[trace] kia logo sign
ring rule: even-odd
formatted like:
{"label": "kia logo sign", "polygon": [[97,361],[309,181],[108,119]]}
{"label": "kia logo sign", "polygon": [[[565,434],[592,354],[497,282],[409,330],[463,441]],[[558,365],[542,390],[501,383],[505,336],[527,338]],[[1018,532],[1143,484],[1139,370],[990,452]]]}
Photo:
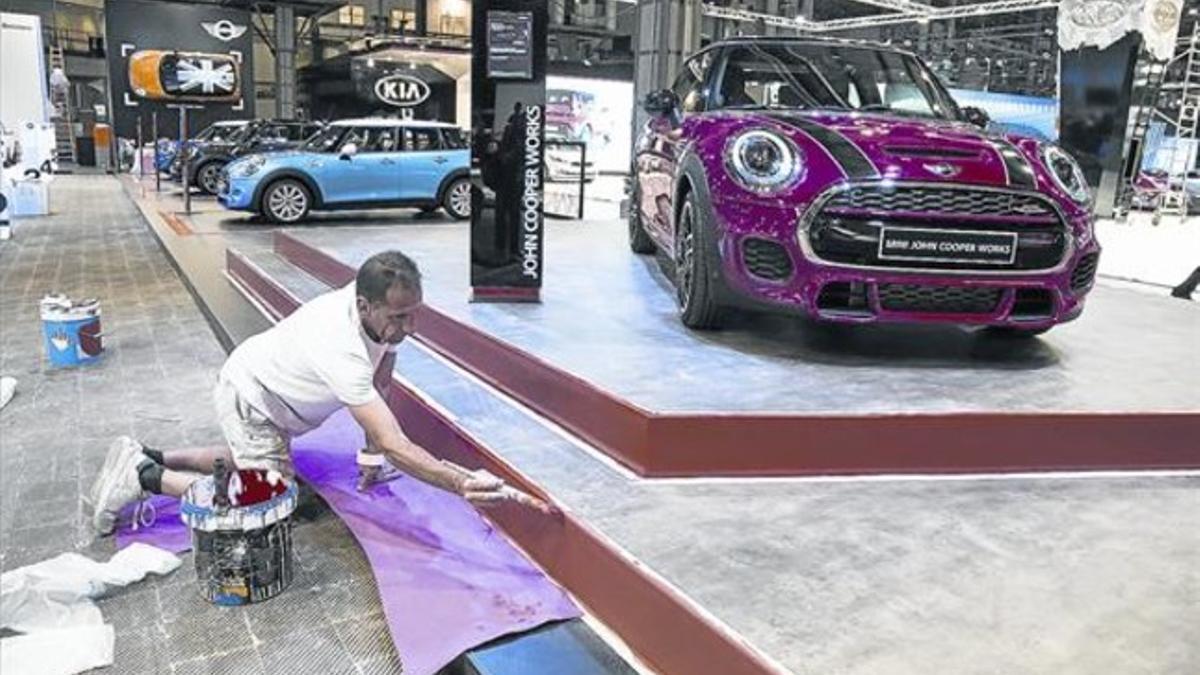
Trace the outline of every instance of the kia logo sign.
{"label": "kia logo sign", "polygon": [[390,105],[400,107],[412,107],[420,104],[429,98],[431,92],[429,87],[425,82],[409,76],[398,74],[394,74],[382,78],[377,81],[374,88],[376,96],[379,100]]}

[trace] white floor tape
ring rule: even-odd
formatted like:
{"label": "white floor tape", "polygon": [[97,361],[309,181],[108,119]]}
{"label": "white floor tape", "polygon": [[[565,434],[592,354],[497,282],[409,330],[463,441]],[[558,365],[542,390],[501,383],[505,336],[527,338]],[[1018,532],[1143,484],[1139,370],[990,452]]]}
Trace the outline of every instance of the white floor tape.
{"label": "white floor tape", "polygon": [[[75,553],[66,553],[45,561],[3,573],[0,577],[0,626],[23,634],[0,640],[0,673],[19,673],[33,675],[71,675],[93,668],[112,664],[114,650],[114,634],[111,626],[104,623],[100,611],[91,601],[114,589],[142,580],[148,573],[167,574],[180,566],[180,558],[168,552],[145,544],[137,543],[117,553],[107,562],[101,563]],[[63,649],[63,645],[71,645],[71,649]]]}

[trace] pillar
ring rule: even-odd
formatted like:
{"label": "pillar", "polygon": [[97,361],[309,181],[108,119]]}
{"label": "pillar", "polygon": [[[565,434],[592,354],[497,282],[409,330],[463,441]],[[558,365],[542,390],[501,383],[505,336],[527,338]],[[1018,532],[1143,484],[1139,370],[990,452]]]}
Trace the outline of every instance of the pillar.
{"label": "pillar", "polygon": [[296,114],[297,73],[295,64],[296,48],[296,26],[294,8],[289,5],[276,5],[274,17],[275,41],[276,117],[283,119],[293,119]]}

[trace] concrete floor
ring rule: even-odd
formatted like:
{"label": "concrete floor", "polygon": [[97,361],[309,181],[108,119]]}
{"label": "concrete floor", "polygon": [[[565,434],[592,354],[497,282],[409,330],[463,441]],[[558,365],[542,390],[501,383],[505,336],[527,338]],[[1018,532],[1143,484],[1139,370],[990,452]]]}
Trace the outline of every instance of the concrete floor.
{"label": "concrete floor", "polygon": [[1041,338],[1023,342],[994,337],[951,326],[831,326],[789,317],[748,315],[728,329],[717,332],[690,332],[677,320],[673,290],[652,258],[630,254],[620,221],[551,222],[546,235],[546,281],[541,305],[470,304],[466,296],[468,237],[465,225],[360,228],[350,236],[346,231],[293,229],[290,233],[354,266],[379,249],[398,248],[416,257],[423,270],[427,303],[647,409],[661,411],[735,411],[869,413],[959,411],[1200,411],[1200,362],[1195,355],[1200,333],[1200,305],[1098,283],[1080,320],[1057,327]]}
{"label": "concrete floor", "polygon": [[[8,570],[73,550],[103,560],[114,552],[113,540],[92,541],[80,497],[89,487],[113,436],[129,433],[159,448],[220,443],[222,438],[208,402],[224,353],[178,275],[114,178],[96,175],[59,176],[51,187],[52,217],[18,221],[14,239],[0,244],[0,373],[19,378],[18,395],[0,414],[0,569]],[[269,603],[244,609],[217,608],[202,601],[195,586],[191,554],[175,574],[135,585],[100,602],[101,611],[116,630],[116,663],[103,671],[125,675],[317,672],[324,674],[400,673],[401,665],[386,629],[371,570],[349,531],[316,498],[305,498],[295,535],[299,567],[292,589]],[[106,353],[97,364],[69,370],[51,370],[43,354],[37,301],[51,290],[102,299]]]}
{"label": "concrete floor", "polygon": [[[465,430],[553,495],[558,504],[575,513],[766,656],[791,673],[820,675],[1035,674],[1058,675],[1190,675],[1200,671],[1200,646],[1194,629],[1200,622],[1200,475],[1065,476],[933,479],[643,480],[618,471],[583,444],[548,426],[411,341],[401,347],[396,374],[449,412]],[[276,276],[303,299],[319,291],[302,272],[275,265]]]}

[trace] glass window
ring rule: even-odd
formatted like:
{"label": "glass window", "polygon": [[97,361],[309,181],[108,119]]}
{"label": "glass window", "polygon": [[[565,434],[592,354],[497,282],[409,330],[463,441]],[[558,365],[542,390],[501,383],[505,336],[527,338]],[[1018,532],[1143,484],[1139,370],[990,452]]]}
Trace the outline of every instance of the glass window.
{"label": "glass window", "polygon": [[455,127],[442,129],[443,144],[445,149],[466,149],[469,147],[467,135],[462,129]]}
{"label": "glass window", "polygon": [[440,128],[424,128],[410,127],[403,130],[404,142],[404,150],[411,152],[430,151],[442,149],[441,144]]}
{"label": "glass window", "polygon": [[397,129],[390,127],[374,127],[363,129],[363,140],[359,145],[359,152],[394,152],[398,150],[398,138]]}
{"label": "glass window", "polygon": [[303,149],[310,152],[335,152],[339,150],[342,144],[340,140],[348,132],[348,127],[342,126],[329,126],[312,136],[304,145]]}
{"label": "glass window", "polygon": [[862,110],[883,110],[928,116],[953,117],[948,97],[929,71],[911,56],[894,52],[866,48],[796,43],[764,43],[736,47],[730,51],[717,90],[716,102],[719,107],[814,108],[846,108]]}
{"label": "glass window", "polygon": [[365,9],[363,5],[359,4],[349,4],[342,7],[338,10],[338,23],[345,25],[362,26],[365,24]]}
{"label": "glass window", "polygon": [[695,112],[703,110],[705,101],[703,87],[705,74],[712,60],[712,52],[710,51],[686,62],[682,71],[673,85],[672,90],[680,100],[682,109],[686,112]]}
{"label": "glass window", "polygon": [[393,30],[405,32],[414,30],[416,25],[416,13],[414,10],[400,9],[393,9],[390,11],[389,22],[390,26]]}

